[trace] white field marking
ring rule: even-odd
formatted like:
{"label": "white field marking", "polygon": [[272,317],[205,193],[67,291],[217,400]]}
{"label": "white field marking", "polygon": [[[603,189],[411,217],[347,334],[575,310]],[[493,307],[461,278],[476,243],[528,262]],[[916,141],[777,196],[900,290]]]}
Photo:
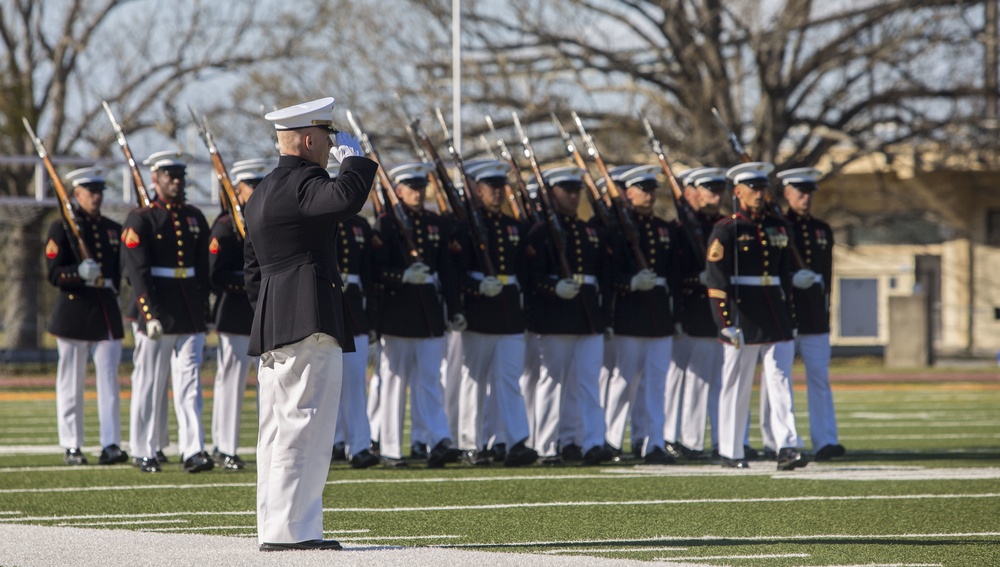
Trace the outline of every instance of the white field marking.
{"label": "white field marking", "polygon": [[996,439],[1000,438],[1000,433],[992,434],[980,434],[971,433],[967,434],[907,434],[885,435],[846,435],[840,436],[840,440],[862,440],[866,441],[889,440],[944,440],[967,439]]}
{"label": "white field marking", "polygon": [[24,516],[12,518],[0,518],[0,522],[46,521],[89,520],[119,519],[134,518],[140,519],[151,518],[165,518],[195,516],[230,516],[256,515],[256,510],[247,510],[245,511],[204,511],[172,512],[137,514],[103,514],[60,516]]}
{"label": "white field marking", "polygon": [[1000,468],[993,467],[950,469],[916,469],[880,470],[864,467],[823,467],[797,471],[795,475],[776,474],[771,478],[780,479],[818,480],[873,481],[915,481],[938,480],[989,480],[1000,479]]}
{"label": "white field marking", "polygon": [[[971,427],[1000,427],[1000,420],[970,421],[959,421],[955,420],[945,421],[941,421],[935,420],[932,425],[933,429],[948,428]],[[913,428],[928,427],[927,422],[918,422],[900,421],[902,422],[881,423],[877,426],[881,429],[888,428]],[[873,427],[873,424],[867,423],[851,423],[838,422],[837,429],[854,428],[862,428],[869,429]]]}
{"label": "white field marking", "polygon": [[870,563],[868,564],[842,565],[838,565],[834,567],[943,567],[943,564],[939,563]]}
{"label": "white field marking", "polygon": [[323,535],[351,534],[349,533],[367,533],[371,531],[368,529],[353,529],[349,530],[325,530]]}
{"label": "white field marking", "polygon": [[[10,443],[10,440],[0,437],[0,441],[8,442],[0,446],[0,455],[56,454],[61,455],[66,450],[57,444],[37,444],[37,438],[25,440],[23,444]],[[99,445],[87,445],[80,449],[88,456],[92,455],[96,458],[103,448]],[[240,456],[255,455],[257,450],[254,446],[239,451]],[[169,456],[175,456],[180,452],[175,445],[169,445],[166,451]],[[127,452],[131,450],[125,442],[121,448]],[[62,467],[76,469],[79,467]]]}
{"label": "white field marking", "polygon": [[766,559],[789,558],[801,558],[812,557],[808,554],[794,553],[788,554],[761,554],[739,555],[698,556],[682,557],[674,557],[654,558],[653,561],[691,561],[714,560],[741,559]]}
{"label": "white field marking", "polygon": [[152,524],[187,524],[191,521],[182,519],[175,520],[138,520],[115,522],[91,522],[81,523],[69,522],[54,524],[58,527],[73,527],[96,526],[111,526],[122,525],[127,526],[131,525]]}
{"label": "white field marking", "polygon": [[867,501],[900,500],[962,499],[999,498],[1000,493],[988,493],[984,494],[938,494],[892,495],[826,496],[779,497],[765,498],[736,498],[657,500],[623,501],[612,502],[596,501],[552,502],[527,502],[508,504],[462,505],[383,508],[324,508],[323,512],[344,513],[354,512],[361,513],[430,512],[469,510],[492,510],[518,508],[581,507],[590,506],[642,506],[655,505],[771,503],[827,501]]}
{"label": "white field marking", "polygon": [[189,527],[148,528],[144,528],[136,531],[151,532],[177,532],[198,531],[221,530],[238,530],[251,529],[256,530],[257,526],[255,525],[251,525],[249,526],[211,526]]}
{"label": "white field marking", "polygon": [[445,544],[438,546],[445,548],[491,547],[500,548],[511,548],[534,547],[557,545],[598,544],[615,544],[675,541],[679,542],[698,541],[724,541],[728,543],[746,541],[757,541],[778,542],[789,540],[801,540],[824,539],[836,540],[843,539],[857,540],[874,539],[895,539],[902,538],[913,539],[936,538],[971,537],[1000,537],[1000,532],[975,532],[971,533],[936,533],[914,534],[833,534],[750,536],[720,535],[686,536],[664,536],[629,539],[625,538],[590,540],[567,540],[500,543],[479,543]]}
{"label": "white field marking", "polygon": [[841,419],[854,419],[880,421],[884,420],[889,421],[893,421],[907,419],[918,421],[923,421],[935,419],[945,416],[953,415],[956,412],[946,411],[929,411],[927,412],[918,412],[914,413],[904,412],[849,412]]}
{"label": "white field marking", "polygon": [[64,487],[41,489],[0,489],[0,494],[23,493],[53,493],[76,492],[99,492],[129,490],[187,489],[204,488],[255,487],[257,483],[211,483],[207,484],[185,484],[163,485],[105,486],[79,487]]}
{"label": "white field marking", "polygon": [[629,548],[573,548],[551,549],[542,551],[543,554],[579,554],[602,553],[617,553],[663,551],[688,551],[689,547],[631,547]]}
{"label": "white field marking", "polygon": [[361,537],[356,537],[338,538],[342,541],[346,541],[363,542],[367,541],[398,540],[416,540],[439,539],[456,539],[466,537],[461,535],[423,535],[421,536],[383,536]]}

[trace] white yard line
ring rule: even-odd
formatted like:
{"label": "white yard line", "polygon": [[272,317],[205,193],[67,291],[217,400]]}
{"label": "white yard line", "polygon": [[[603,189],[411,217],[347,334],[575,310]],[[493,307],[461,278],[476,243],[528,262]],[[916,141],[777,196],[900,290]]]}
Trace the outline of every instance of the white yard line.
{"label": "white yard line", "polygon": [[743,559],[767,559],[790,558],[806,558],[812,556],[808,554],[796,553],[790,553],[788,554],[762,554],[730,555],[700,556],[679,557],[655,558],[653,560],[658,562],[665,561],[693,561]]}

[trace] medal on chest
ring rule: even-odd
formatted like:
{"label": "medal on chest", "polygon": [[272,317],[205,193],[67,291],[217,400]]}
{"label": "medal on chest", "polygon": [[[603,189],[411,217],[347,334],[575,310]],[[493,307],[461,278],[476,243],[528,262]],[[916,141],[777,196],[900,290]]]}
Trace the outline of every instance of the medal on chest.
{"label": "medal on chest", "polygon": [[356,227],[352,227],[352,230],[354,237],[355,242],[359,244],[359,247],[364,248],[364,235],[363,231],[360,227],[354,226]]}
{"label": "medal on chest", "polygon": [[826,232],[822,229],[818,228],[815,231],[815,239],[817,243],[820,247],[824,249],[828,247],[829,243]]}
{"label": "medal on chest", "polygon": [[765,234],[768,241],[774,246],[778,248],[786,248],[788,244],[788,237],[783,227],[767,227],[765,230]]}
{"label": "medal on chest", "polygon": [[591,227],[586,227],[585,230],[587,237],[591,244],[595,246],[595,247],[599,245],[599,239],[597,231]]}
{"label": "medal on chest", "polygon": [[434,225],[427,225],[427,236],[428,240],[433,241],[440,241],[440,230],[438,226]]}
{"label": "medal on chest", "polygon": [[507,226],[507,237],[508,241],[515,245],[519,243],[520,237],[519,232],[517,226]]}

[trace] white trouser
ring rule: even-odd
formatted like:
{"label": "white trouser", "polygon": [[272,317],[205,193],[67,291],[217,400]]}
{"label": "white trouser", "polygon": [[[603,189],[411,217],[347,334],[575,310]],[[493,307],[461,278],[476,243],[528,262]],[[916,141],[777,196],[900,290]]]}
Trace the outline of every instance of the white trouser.
{"label": "white trouser", "polygon": [[444,393],[444,408],[447,418],[450,437],[454,440],[460,438],[459,425],[460,406],[470,400],[462,400],[463,347],[463,332],[445,331],[445,350],[444,357],[441,362],[441,369],[442,385]]}
{"label": "white trouser", "polygon": [[619,335],[614,338],[616,344],[614,369],[608,384],[607,403],[605,407],[606,431],[605,439],[611,446],[620,449],[623,444],[626,423],[631,413],[632,431],[633,449],[641,446],[643,455],[655,447],[663,448],[664,412],[664,391],[667,373],[670,365],[673,340],[671,336],[652,338]]}
{"label": "white trouser", "polygon": [[778,448],[797,447],[801,443],[796,430],[793,407],[791,371],[794,357],[794,344],[791,340],[775,343],[745,345],[739,350],[728,344],[723,345],[722,385],[719,406],[720,438],[719,451],[721,456],[733,459],[744,459],[744,440],[746,436],[754,374],[758,358],[762,359],[762,391],[766,390],[771,406],[769,417]]}
{"label": "white trouser", "polygon": [[599,402],[602,408],[607,408],[608,394],[615,366],[615,356],[616,336],[611,338],[605,337],[604,346],[603,362],[599,379],[599,392],[600,398]]}
{"label": "white trouser", "polygon": [[254,365],[256,357],[252,357],[247,354],[250,339],[249,335],[230,334],[219,332],[218,337],[217,362],[217,372],[215,377],[213,395],[212,436],[213,444],[224,455],[236,455],[238,450],[241,421],[241,413],[249,370]]}
{"label": "white trouser", "polygon": [[520,380],[520,387],[524,399],[528,423],[528,440],[525,445],[533,448],[537,447],[536,443],[537,433],[537,426],[535,418],[536,412],[535,400],[540,370],[540,334],[528,332],[525,335],[525,353],[522,374]]}
{"label": "white trouser", "polygon": [[154,457],[156,450],[164,448],[160,443],[164,435],[166,417],[162,415],[167,393],[167,381],[169,375],[174,397],[174,407],[178,425],[178,445],[183,460],[204,450],[204,433],[201,422],[203,404],[200,375],[205,338],[205,333],[185,334],[166,334],[153,342],[145,334],[137,332],[138,324],[132,323],[135,338],[134,367],[132,374],[132,397],[130,405],[130,447],[135,457]]}
{"label": "white trouser", "polygon": [[443,407],[443,393],[441,387],[441,362],[444,354],[445,342],[443,337],[411,338],[383,335],[382,339],[381,376],[381,454],[386,457],[398,459],[402,457],[403,430],[407,387],[411,389],[411,413],[414,426],[421,423],[425,429],[424,438],[416,440],[428,443],[430,449],[444,439],[449,439],[448,423]]}
{"label": "white trouser", "polygon": [[369,338],[367,334],[354,335],[356,351],[343,354],[343,382],[339,405],[338,419],[336,429],[336,438],[344,440],[347,459],[370,448],[371,434],[369,421],[366,411],[367,406],[366,395],[366,384]]}
{"label": "white trouser", "polygon": [[260,398],[259,434],[257,448],[257,522],[259,543],[290,543],[323,538],[322,495],[329,471],[343,375],[343,352],[337,340],[327,334],[315,333],[300,341],[262,353],[258,375]]}
{"label": "white trouser", "polygon": [[833,397],[829,379],[829,370],[831,351],[829,333],[799,335],[796,341],[799,352],[805,366],[810,434],[813,448],[817,450],[825,446],[839,444],[839,437]]}
{"label": "white trouser", "polygon": [[714,338],[688,337],[687,342],[690,355],[684,375],[683,408],[679,442],[688,449],[702,451],[705,447],[705,434],[706,416],[709,412],[709,408],[714,405],[715,418],[711,423],[714,447],[718,437],[718,397],[712,402],[711,397],[713,393],[717,396],[722,364],[723,352],[722,344]]}
{"label": "white trouser", "polygon": [[378,340],[368,346],[373,350],[372,355],[375,361],[372,375],[368,382],[368,398],[366,411],[370,427],[371,440],[376,442],[380,440],[381,417],[381,384],[380,363],[382,350],[381,341]]}
{"label": "white trouser", "polygon": [[[479,449],[486,445],[489,433],[483,418],[485,413],[492,413],[498,436],[506,442],[515,443],[528,437],[527,413],[518,382],[522,372],[525,353],[525,340],[523,334],[494,335],[466,331],[463,338],[464,354],[464,367],[462,373],[458,447],[463,450]],[[487,412],[487,402],[495,406],[495,412]]]}
{"label": "white trouser", "polygon": [[598,384],[603,355],[603,335],[540,335],[540,370],[535,399],[535,415],[537,431],[534,448],[543,457],[554,456],[557,452],[557,441],[579,445],[584,452],[596,446],[602,446],[604,441],[604,425],[603,412],[599,403]]}
{"label": "white trouser", "polygon": [[681,431],[684,385],[685,372],[691,356],[690,339],[688,335],[681,333],[674,338],[670,364],[666,379],[664,402],[664,438],[667,443],[680,443]]}
{"label": "white trouser", "polygon": [[120,409],[120,397],[118,371],[122,349],[122,342],[119,338],[99,341],[87,341],[56,337],[59,358],[57,368],[56,399],[59,443],[64,449],[82,448],[84,441],[84,385],[88,355],[92,356],[95,365],[97,397],[101,447],[121,444]]}

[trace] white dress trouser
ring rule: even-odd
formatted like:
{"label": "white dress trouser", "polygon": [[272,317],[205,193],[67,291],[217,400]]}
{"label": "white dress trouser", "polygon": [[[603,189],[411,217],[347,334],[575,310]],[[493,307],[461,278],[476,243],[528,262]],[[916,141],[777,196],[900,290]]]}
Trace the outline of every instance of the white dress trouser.
{"label": "white dress trouser", "polygon": [[542,457],[555,456],[557,452],[557,442],[578,444],[584,452],[596,446],[602,446],[604,441],[604,417],[599,401],[598,383],[603,356],[603,334],[589,335],[541,335],[539,344],[540,350],[540,369],[535,398],[535,416],[537,431],[534,448]]}
{"label": "white dress trouser", "polygon": [[535,399],[540,371],[540,335],[532,332],[525,332],[525,353],[522,374],[520,378],[520,387],[524,399],[528,424],[528,439],[525,444],[529,447],[536,448],[537,429],[535,420],[536,410]]}
{"label": "white dress trouser", "polygon": [[96,375],[96,385],[101,447],[121,444],[120,409],[120,393],[118,371],[123,342],[119,339],[96,341],[77,340],[56,337],[59,356],[56,381],[58,434],[60,446],[67,449],[82,448],[84,441],[84,385],[88,355],[93,357]]}
{"label": "white dress trouser", "polygon": [[242,409],[248,374],[256,359],[247,354],[250,336],[218,332],[217,371],[215,378],[213,393],[212,440],[216,448],[224,455],[236,455],[238,451]]}
{"label": "white dress trouser", "polygon": [[[705,447],[705,436],[706,416],[709,412],[710,405],[714,405],[716,420],[718,415],[718,399],[711,401],[713,393],[717,396],[722,364],[723,351],[722,343],[714,338],[688,337],[687,342],[690,354],[684,377],[683,407],[679,442],[688,449],[702,451]],[[718,421],[712,421],[711,425],[714,447],[718,434]]]}
{"label": "white dress trouser", "polygon": [[370,448],[371,434],[369,420],[367,415],[366,384],[369,336],[364,334],[354,336],[356,351],[343,354],[343,380],[336,431],[336,437],[345,441],[345,454],[348,460],[353,456]]}
{"label": "white dress trouser", "polygon": [[766,389],[771,406],[769,417],[778,448],[795,447],[800,445],[794,419],[791,372],[794,356],[794,341],[783,342],[745,345],[739,350],[728,344],[723,345],[722,385],[719,405],[720,437],[719,451],[721,456],[733,459],[744,459],[744,440],[746,436],[753,380],[758,359],[762,359],[762,390]]}
{"label": "white dress trouser", "polygon": [[[169,375],[174,397],[174,407],[178,425],[178,446],[183,459],[191,456],[204,450],[204,432],[201,421],[203,404],[200,375],[205,339],[205,333],[183,334],[166,334],[154,342],[142,333],[135,332],[134,368],[132,374],[132,397],[130,405],[130,447],[135,457],[154,457],[156,450],[163,448],[160,442],[164,436],[166,416],[162,414],[166,405],[167,381]],[[133,322],[133,331],[137,331],[138,325]]]}
{"label": "white dress trouser", "polygon": [[605,408],[606,428],[605,440],[612,446],[619,449],[623,446],[626,423],[631,414],[632,428],[632,440],[642,448],[642,455],[656,447],[663,448],[664,414],[664,390],[671,359],[673,340],[671,336],[650,338],[618,335],[614,339],[616,344],[614,369],[608,383],[607,403]]}
{"label": "white dress trouser", "polygon": [[831,353],[829,334],[800,334],[796,340],[798,349],[805,366],[810,434],[813,448],[817,450],[825,446],[839,443],[839,437],[833,397],[829,379],[829,368]]}
{"label": "white dress trouser", "polygon": [[368,382],[368,387],[367,414],[370,427],[371,440],[376,442],[380,440],[381,416],[381,382],[380,365],[382,349],[381,341],[375,341],[374,344],[370,344],[369,348],[373,350],[372,356],[375,362],[372,376]]}
{"label": "white dress trouser", "polygon": [[691,355],[688,335],[681,333],[674,338],[670,364],[666,379],[664,402],[664,438],[667,443],[680,443],[683,406],[684,381],[686,369]]}
{"label": "white dress trouser", "polygon": [[[486,428],[491,425],[498,437],[506,442],[515,443],[528,437],[527,413],[519,385],[525,354],[525,339],[523,334],[492,335],[466,331],[463,338],[464,362],[461,385],[458,447],[463,450],[474,450],[484,448],[493,432]],[[487,424],[485,418],[486,413],[493,415],[493,423]],[[494,407],[495,411],[487,412],[488,403]]]}
{"label": "white dress trouser", "polygon": [[441,441],[449,438],[448,422],[444,411],[443,396],[441,385],[441,363],[445,347],[444,337],[412,338],[382,335],[381,378],[381,453],[384,457],[402,459],[402,446],[407,388],[411,389],[411,412],[413,425],[422,424],[426,429],[424,441],[432,448]]}
{"label": "white dress trouser", "polygon": [[445,404],[444,408],[447,418],[450,437],[454,440],[460,438],[460,428],[459,424],[460,406],[474,401],[463,399],[462,383],[463,363],[463,332],[445,331],[445,354],[441,364],[441,373]]}
{"label": "white dress trouser", "polygon": [[300,341],[264,353],[261,357],[258,375],[260,398],[259,434],[257,448],[257,522],[259,543],[289,543],[323,538],[322,495],[329,471],[341,389],[343,366],[343,352],[337,340],[327,334],[315,333]]}

